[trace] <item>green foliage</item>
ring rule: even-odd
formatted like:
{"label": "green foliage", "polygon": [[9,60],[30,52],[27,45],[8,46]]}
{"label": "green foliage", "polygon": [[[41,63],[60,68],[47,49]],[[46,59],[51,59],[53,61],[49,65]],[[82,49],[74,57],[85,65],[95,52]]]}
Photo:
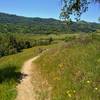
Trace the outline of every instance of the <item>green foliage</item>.
{"label": "green foliage", "polygon": [[61,14],[61,18],[65,20],[70,18],[71,14],[72,15],[76,16],[74,15],[78,16],[76,18],[78,19],[81,15],[82,13],[87,11],[88,5],[89,4],[88,0],[61,0],[63,1],[62,5],[63,3],[63,6]]}
{"label": "green foliage", "polygon": [[61,13],[60,17],[65,20],[68,19],[70,19],[72,15],[76,17],[75,19],[78,21],[80,18],[81,14],[82,14],[88,10],[88,7],[90,3],[95,1],[99,3],[100,3],[100,0],[61,0],[62,2],[62,6]]}
{"label": "green foliage", "polygon": [[[0,34],[0,57],[13,54],[20,52],[24,49],[29,48],[36,46],[43,45],[47,45],[52,44],[50,43],[54,40],[53,39],[48,37],[45,39],[46,38],[42,39],[41,38],[39,39],[35,39],[33,34],[33,37],[32,35],[18,34],[20,35],[16,34],[12,34],[10,33],[8,34]],[[38,37],[40,37],[39,35]]]}

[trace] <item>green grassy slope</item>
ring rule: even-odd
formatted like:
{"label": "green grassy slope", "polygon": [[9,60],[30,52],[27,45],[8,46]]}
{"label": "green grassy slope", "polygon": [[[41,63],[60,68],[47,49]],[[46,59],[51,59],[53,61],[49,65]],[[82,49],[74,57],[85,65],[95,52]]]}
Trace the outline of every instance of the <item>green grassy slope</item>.
{"label": "green grassy slope", "polygon": [[[37,49],[41,47],[35,47],[34,48],[23,50],[23,52],[13,55],[9,56],[2,57],[0,60],[0,100],[14,100],[16,96],[16,86],[19,81],[19,80],[21,73],[20,74],[21,67],[24,62],[25,61],[30,58],[35,56],[38,55],[39,51],[39,49]],[[41,48],[45,48],[45,45],[44,47],[42,46]]]}
{"label": "green grassy slope", "polygon": [[[0,58],[0,100],[14,100],[14,99],[16,96],[16,86],[19,81],[19,79],[21,75],[20,71],[21,69],[21,67],[24,62],[25,61],[30,58],[37,55],[39,52],[40,54],[39,49],[39,48],[43,48],[52,47],[52,46],[47,45],[49,46],[39,46],[29,49],[24,49],[23,52],[18,53],[13,55],[7,56]],[[47,39],[51,37],[53,38],[54,42],[57,41],[57,42],[60,41],[58,42],[65,40],[65,37],[71,36],[75,36],[73,35],[66,35],[64,34],[60,36],[61,35],[54,35],[50,34],[52,35],[41,35],[43,36],[39,35],[19,35],[21,36],[16,35],[16,39],[23,40],[21,39],[27,40],[34,41],[34,39],[39,40],[43,39]]]}
{"label": "green grassy slope", "polygon": [[78,40],[79,42],[66,43],[60,44],[57,45],[52,47],[49,51],[39,58],[36,62],[42,74],[42,76],[48,80],[49,84],[51,84],[52,88],[52,99],[50,100],[100,100],[100,38],[98,35],[95,40],[89,41],[88,39],[84,40]]}
{"label": "green grassy slope", "polygon": [[[20,71],[21,67],[24,62],[25,61],[30,58],[38,55],[40,52],[39,48],[50,48],[49,51],[44,53],[36,62],[38,66],[38,68],[41,72],[43,77],[47,79],[49,83],[52,87],[52,100],[99,100],[100,96],[100,77],[99,79],[100,73],[100,35],[93,35],[93,40],[90,39],[88,35],[86,36],[85,34],[84,38],[80,38],[75,40],[72,40],[72,38],[68,38],[72,36],[70,35],[57,35],[59,36],[54,35],[50,35],[48,36],[53,37],[54,41],[54,43],[57,39],[59,40],[58,44],[54,44],[46,46],[38,46],[30,49],[26,49],[19,53],[14,55],[7,56],[0,58],[0,100],[14,100],[16,96],[16,86],[19,81],[20,75],[21,74]],[[41,36],[36,36],[36,38],[39,38]],[[79,35],[74,35],[77,37],[79,37]],[[43,36],[42,38],[48,38],[44,36]],[[67,42],[70,40],[71,40],[71,42]],[[65,39],[66,43],[64,41]]]}

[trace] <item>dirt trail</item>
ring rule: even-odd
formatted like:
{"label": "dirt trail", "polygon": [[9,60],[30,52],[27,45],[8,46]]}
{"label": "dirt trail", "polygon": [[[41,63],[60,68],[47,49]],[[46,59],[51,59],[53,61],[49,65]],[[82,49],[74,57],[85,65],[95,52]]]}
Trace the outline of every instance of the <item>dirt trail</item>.
{"label": "dirt trail", "polygon": [[33,62],[40,57],[41,53],[40,55],[28,60],[29,61],[26,61],[22,67],[22,69],[21,73],[23,74],[22,77],[21,82],[18,84],[17,89],[17,94],[18,92],[16,99],[17,100],[43,100],[41,99],[46,100],[51,100],[50,98],[51,92],[50,94],[51,88],[48,84],[47,80],[44,80],[41,76],[39,71],[37,71],[36,66]]}

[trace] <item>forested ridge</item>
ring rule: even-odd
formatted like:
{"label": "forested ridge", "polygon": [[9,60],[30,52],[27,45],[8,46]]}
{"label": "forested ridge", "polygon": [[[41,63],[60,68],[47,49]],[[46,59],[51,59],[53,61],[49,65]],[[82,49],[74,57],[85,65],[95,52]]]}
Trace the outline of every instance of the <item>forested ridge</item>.
{"label": "forested ridge", "polygon": [[19,16],[9,14],[1,13],[0,14],[0,57],[5,56],[10,54],[14,54],[18,52],[21,52],[23,49],[28,48],[39,45],[46,45],[50,44],[53,40],[52,37],[45,38],[35,39],[32,38],[34,34],[40,34],[38,35],[46,34],[44,35],[53,34],[57,34],[78,33],[78,32],[87,33],[96,32],[99,28],[100,30],[100,24],[94,23],[90,23],[83,21],[77,22],[72,22],[72,24],[70,24],[70,26],[65,25],[65,23],[59,20],[54,19],[50,18],[49,19],[39,18],[31,18]]}
{"label": "forested ridge", "polygon": [[100,29],[100,24],[94,23],[84,22],[86,21],[72,22],[73,23],[69,26],[71,27],[69,27],[63,22],[62,21],[50,18],[47,19],[43,18],[31,18],[25,17],[14,15],[2,13],[0,13],[0,33],[22,33],[26,34],[24,33],[40,34],[52,34],[50,33],[56,34],[63,33],[67,33],[72,32],[70,33],[77,32],[94,32],[98,29]]}

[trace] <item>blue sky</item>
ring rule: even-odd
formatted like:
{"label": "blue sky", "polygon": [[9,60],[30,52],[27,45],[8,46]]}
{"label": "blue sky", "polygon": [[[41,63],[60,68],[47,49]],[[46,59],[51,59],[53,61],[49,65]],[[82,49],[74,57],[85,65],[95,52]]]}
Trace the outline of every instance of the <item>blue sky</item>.
{"label": "blue sky", "polygon": [[[60,0],[0,0],[0,12],[3,12],[13,14],[24,16],[33,17],[51,18],[55,18],[57,19],[59,18],[60,10],[61,7]],[[99,7],[100,5],[92,4],[91,5],[89,8],[88,12],[82,15],[81,19],[83,20],[95,22],[98,22],[98,18],[100,15],[100,7]]]}

